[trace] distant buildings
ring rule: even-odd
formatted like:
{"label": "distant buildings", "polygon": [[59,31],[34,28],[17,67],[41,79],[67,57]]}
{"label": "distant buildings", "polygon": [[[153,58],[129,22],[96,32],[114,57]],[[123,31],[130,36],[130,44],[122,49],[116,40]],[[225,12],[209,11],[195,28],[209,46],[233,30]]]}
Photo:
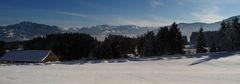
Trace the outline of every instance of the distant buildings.
{"label": "distant buildings", "polygon": [[185,48],[183,50],[186,52],[184,53],[188,55],[192,54],[196,54],[196,48],[192,45],[185,45]]}
{"label": "distant buildings", "polygon": [[[196,49],[194,45],[185,45],[185,48],[183,49],[185,52],[185,54],[190,55],[196,54],[196,52],[197,54]],[[210,48],[208,47],[203,47],[208,51],[205,53],[209,53],[210,52]]]}

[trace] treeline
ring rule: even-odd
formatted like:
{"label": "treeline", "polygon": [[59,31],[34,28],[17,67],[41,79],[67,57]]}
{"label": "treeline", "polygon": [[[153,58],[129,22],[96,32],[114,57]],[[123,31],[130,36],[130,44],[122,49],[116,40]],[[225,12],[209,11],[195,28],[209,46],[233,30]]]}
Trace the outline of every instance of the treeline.
{"label": "treeline", "polygon": [[181,35],[181,32],[177,24],[175,23],[174,22],[171,26],[161,27],[155,36],[154,32],[149,32],[146,34],[138,38],[138,44],[137,48],[139,52],[140,55],[145,56],[158,56],[168,54],[166,55],[179,54],[183,54],[184,52],[183,50],[184,46],[184,42],[185,42],[183,38],[186,38]]}
{"label": "treeline", "polygon": [[[24,50],[51,50],[62,60],[88,59],[108,59],[123,58],[128,57],[129,53],[130,54],[137,56],[137,55],[144,56],[159,56],[163,55],[182,54],[184,53],[183,49],[186,38],[181,35],[181,31],[176,23],[173,23],[171,26],[161,27],[157,33],[155,33],[152,31],[140,36],[135,38],[133,37],[129,37],[118,35],[110,35],[106,37],[104,41],[99,41],[95,38],[89,35],[90,34],[78,33],[63,33],[47,35],[42,37],[38,37],[31,40],[20,42],[13,43],[16,44],[21,44]],[[4,51],[4,47],[3,49],[0,45],[0,50]],[[4,42],[0,42],[1,44],[4,44]]]}
{"label": "treeline", "polygon": [[54,34],[44,36],[46,37],[41,37],[35,38],[31,40],[23,42],[24,50],[52,50],[57,56],[61,56],[59,58],[63,60],[81,59],[87,58],[91,59],[89,58],[93,57],[93,56],[92,52],[93,53],[97,46],[98,42],[96,39],[87,34],[69,33],[60,34],[62,33],[58,34]]}
{"label": "treeline", "polygon": [[221,29],[219,31],[219,41],[216,45],[219,51],[235,51],[240,50],[240,26],[239,19],[236,17],[231,20],[233,21],[223,21],[221,24]]}
{"label": "treeline", "polygon": [[0,57],[3,53],[4,55],[4,52],[6,48],[6,43],[4,41],[0,41]]}
{"label": "treeline", "polygon": [[[195,47],[202,46],[209,47],[211,52],[222,51],[239,51],[240,49],[240,26],[239,19],[236,17],[229,21],[222,21],[221,26],[221,28],[217,31],[200,32],[196,32],[192,33],[192,34],[190,39],[193,44],[197,46]],[[204,38],[201,40],[199,40],[199,36],[201,36]],[[199,46],[199,41],[202,44],[200,45]],[[201,34],[203,35],[200,35]]]}
{"label": "treeline", "polygon": [[118,35],[109,35],[108,38],[107,36],[103,42],[98,42],[98,44],[96,56],[99,59],[108,59],[119,58],[123,58],[127,57],[128,54],[133,54],[137,55],[136,50],[136,48],[138,40],[136,38],[132,38]]}

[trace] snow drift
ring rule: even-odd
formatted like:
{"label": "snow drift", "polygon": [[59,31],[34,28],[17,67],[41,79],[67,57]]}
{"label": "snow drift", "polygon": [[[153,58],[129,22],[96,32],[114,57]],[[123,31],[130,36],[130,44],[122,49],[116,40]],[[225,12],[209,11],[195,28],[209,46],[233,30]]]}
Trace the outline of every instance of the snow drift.
{"label": "snow drift", "polygon": [[199,58],[192,58],[172,59],[162,58],[164,59],[145,61],[130,61],[115,63],[104,62],[96,63],[87,63],[83,64],[74,62],[73,63],[69,62],[65,62],[63,63],[46,65],[42,64],[38,65],[33,64],[27,65],[18,65],[0,66],[0,84],[240,84],[240,55],[237,53],[220,52],[222,53],[215,53],[208,56],[203,56]]}

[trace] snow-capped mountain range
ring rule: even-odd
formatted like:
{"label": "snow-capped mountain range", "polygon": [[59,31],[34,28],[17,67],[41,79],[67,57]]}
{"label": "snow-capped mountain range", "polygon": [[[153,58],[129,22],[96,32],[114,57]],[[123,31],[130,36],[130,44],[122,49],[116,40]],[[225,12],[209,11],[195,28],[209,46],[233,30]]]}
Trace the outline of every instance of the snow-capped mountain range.
{"label": "snow-capped mountain range", "polygon": [[[0,26],[0,40],[9,41],[17,41],[28,40],[38,36],[42,36],[48,34],[61,33],[68,32],[72,32],[87,33],[93,36],[98,38],[100,40],[104,40],[104,38],[110,34],[118,35],[122,35],[131,37],[135,37],[145,33],[149,31],[155,31],[155,33],[158,29],[159,28],[149,27],[141,27],[133,25],[122,25],[118,26],[106,25],[107,24],[94,26],[89,27],[75,28],[63,29],[59,27],[55,26],[50,26],[48,25],[35,23],[31,22],[25,22],[27,21],[16,24],[5,26]],[[198,31],[202,25],[204,30],[207,31],[215,31],[219,29],[221,21],[217,21],[219,22],[211,23],[179,23],[179,26],[182,32],[182,34],[188,36],[186,37],[190,37],[191,33],[194,31]],[[231,17],[227,19],[224,19],[228,21],[232,19],[234,17]],[[240,18],[240,16],[233,16],[239,18]]]}
{"label": "snow-capped mountain range", "polygon": [[[122,35],[131,37],[135,37],[142,34],[146,33],[147,31],[151,31],[155,29],[154,27],[141,27],[133,25],[126,25],[114,26],[108,25],[104,24],[106,25],[100,25],[89,27],[85,27],[78,29],[73,30],[76,32],[83,33],[87,33],[93,36],[98,38],[100,40],[104,40],[104,38],[110,34],[117,35]],[[69,32],[73,31],[71,30],[72,31],[67,31]]]}
{"label": "snow-capped mountain range", "polygon": [[42,36],[49,34],[60,33],[67,33],[72,32],[77,33],[87,33],[93,36],[98,38],[100,40],[104,40],[104,38],[110,34],[118,35],[122,35],[132,37],[143,34],[148,31],[151,31],[155,28],[151,27],[142,27],[131,25],[112,26],[110,25],[100,25],[89,27],[75,28],[63,29],[59,27],[55,26],[50,26],[48,25],[35,23],[31,22],[25,22],[27,21],[16,24],[5,26],[0,26],[0,40],[9,41],[18,41],[27,40],[31,39],[35,37]]}

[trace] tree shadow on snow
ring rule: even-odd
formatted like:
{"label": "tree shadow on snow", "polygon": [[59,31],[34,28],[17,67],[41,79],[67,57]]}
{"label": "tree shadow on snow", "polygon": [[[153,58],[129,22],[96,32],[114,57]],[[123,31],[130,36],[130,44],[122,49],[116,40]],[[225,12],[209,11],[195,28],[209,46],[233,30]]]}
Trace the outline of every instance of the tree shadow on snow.
{"label": "tree shadow on snow", "polygon": [[191,66],[199,64],[213,60],[217,60],[218,59],[227,57],[234,56],[234,54],[237,54],[233,52],[217,52],[215,53],[210,54],[207,58],[206,58],[198,60],[197,61],[190,64],[188,65]]}

